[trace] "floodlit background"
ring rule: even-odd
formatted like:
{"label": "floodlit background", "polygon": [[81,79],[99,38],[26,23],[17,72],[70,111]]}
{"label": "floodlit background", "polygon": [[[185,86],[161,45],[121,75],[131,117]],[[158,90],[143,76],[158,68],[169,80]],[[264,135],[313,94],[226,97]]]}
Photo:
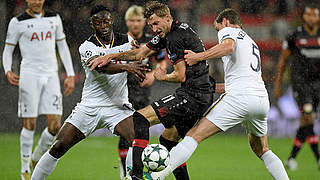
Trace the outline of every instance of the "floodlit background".
{"label": "floodlit background", "polygon": [[[282,138],[278,144],[287,145],[287,148],[283,152],[283,159],[288,157],[291,146],[291,140],[287,137],[293,137],[299,124],[299,119],[300,115],[296,103],[295,103],[290,85],[289,69],[286,70],[282,87],[283,95],[277,103],[273,95],[273,85],[276,68],[282,47],[282,41],[288,33],[292,32],[297,26],[301,24],[300,14],[305,4],[310,1],[298,0],[162,0],[161,2],[168,3],[174,17],[179,20],[189,23],[193,28],[198,33],[205,44],[206,48],[210,48],[217,43],[217,33],[212,26],[214,19],[218,12],[225,8],[230,7],[238,11],[241,15],[243,23],[244,29],[257,43],[261,53],[263,76],[270,97],[271,107],[268,120],[269,132],[269,136],[277,138]],[[129,7],[134,4],[143,6],[146,0],[46,0],[45,4],[45,8],[53,9],[59,12],[62,18],[65,32],[72,57],[74,69],[76,73],[76,87],[74,92],[68,97],[64,97],[63,102],[63,120],[68,116],[75,105],[80,101],[84,77],[84,73],[80,63],[80,59],[78,51],[79,45],[89,37],[92,32],[88,22],[88,17],[92,6],[96,4],[103,4],[114,9],[117,13],[114,30],[118,32],[126,33],[127,29],[125,25],[124,14]],[[8,134],[18,134],[21,130],[23,123],[17,116],[18,88],[10,85],[6,79],[2,65],[2,52],[4,45],[8,23],[12,17],[22,12],[26,9],[26,5],[25,0],[0,0],[0,57],[1,61],[0,72],[0,141],[4,141]],[[156,81],[152,87],[150,102],[167,94],[174,91],[177,85],[175,84]],[[219,82],[223,82],[223,69],[221,60],[210,61],[210,74]],[[16,47],[13,63],[13,71],[19,74],[19,66],[21,59],[18,47]],[[228,134],[237,135],[244,135],[245,131],[241,126],[237,126],[229,131]],[[45,117],[41,117],[37,122],[37,132],[41,132],[46,125]],[[320,130],[319,119],[315,121],[315,131],[319,136]],[[315,164],[311,152],[307,155],[310,160],[306,164]],[[223,143],[229,140],[220,137],[217,141]],[[18,158],[18,152],[19,144],[17,138],[16,149],[17,153],[15,159]],[[155,134],[159,134],[162,129],[159,127],[154,130]],[[102,130],[97,135],[105,135],[108,131]],[[296,179],[313,179],[312,177],[306,178],[302,175]],[[63,82],[65,76],[61,74],[61,82]],[[60,70],[63,74],[64,70],[60,64]],[[256,163],[257,160],[249,153]],[[320,4],[319,0],[312,1]],[[219,160],[224,161],[223,157]],[[1,175],[0,171],[0,180],[2,180]],[[320,179],[319,172],[317,177]],[[19,163],[18,159],[15,163]]]}

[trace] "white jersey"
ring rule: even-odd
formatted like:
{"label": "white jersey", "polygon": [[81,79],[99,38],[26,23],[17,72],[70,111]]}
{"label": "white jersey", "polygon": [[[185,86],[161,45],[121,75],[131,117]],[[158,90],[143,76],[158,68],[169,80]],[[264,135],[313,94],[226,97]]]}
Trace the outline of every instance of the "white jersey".
{"label": "white jersey", "polygon": [[[99,56],[109,54],[121,52],[130,50],[132,47],[130,41],[132,38],[127,35],[115,34],[113,40],[114,38],[114,45],[111,49],[109,45],[103,45],[94,35],[80,45],[79,50],[81,56],[81,60],[83,67],[85,71],[86,77],[83,88],[82,97],[80,104],[86,106],[90,107],[105,106],[131,106],[128,99],[127,76],[127,72],[112,74],[100,73],[96,71],[90,71],[90,69],[87,65],[90,60],[95,56]],[[117,61],[114,63],[126,63],[126,61]]]}
{"label": "white jersey", "polygon": [[224,40],[229,38],[234,40],[235,44],[235,48],[232,54],[222,57],[223,62],[224,66],[225,76],[225,89],[226,93],[239,94],[249,94],[253,95],[266,96],[268,95],[265,86],[264,82],[261,76],[261,62],[259,49],[257,45],[242,29],[238,28],[225,27],[218,32],[218,38],[220,43]]}
{"label": "white jersey", "polygon": [[56,13],[51,11],[43,11],[41,15],[35,15],[31,13],[27,9],[27,11],[23,13],[16,17],[12,18],[9,24],[6,40],[6,43],[10,45],[15,45],[19,43],[22,58],[21,67],[21,71],[25,71],[39,73],[46,73],[57,72],[58,69],[56,53],[56,41],[63,40],[65,39],[65,35],[63,31],[63,28],[60,16]]}

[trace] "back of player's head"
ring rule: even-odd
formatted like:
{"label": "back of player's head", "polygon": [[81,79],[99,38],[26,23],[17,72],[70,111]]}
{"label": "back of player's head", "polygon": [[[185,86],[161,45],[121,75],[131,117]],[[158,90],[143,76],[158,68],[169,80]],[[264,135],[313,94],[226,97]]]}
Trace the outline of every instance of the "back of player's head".
{"label": "back of player's head", "polygon": [[108,8],[103,5],[99,4],[101,5],[96,5],[91,9],[90,16],[91,17],[96,14],[102,11],[106,11],[112,14],[112,11]]}
{"label": "back of player's head", "polygon": [[169,7],[165,4],[161,3],[157,1],[151,1],[147,3],[145,8],[144,17],[147,19],[154,14],[155,14],[160,17],[163,17],[169,14],[171,16]]}
{"label": "back of player's head", "polygon": [[143,7],[135,5],[134,5],[130,7],[129,7],[125,14],[125,20],[127,20],[135,16],[141,17],[144,18],[144,11]]}
{"label": "back of player's head", "polygon": [[215,21],[217,22],[215,23],[221,23],[223,20],[223,18],[226,18],[231,24],[238,25],[241,27],[242,27],[242,21],[240,16],[235,10],[228,8],[226,9],[225,9],[219,13]]}
{"label": "back of player's head", "polygon": [[308,11],[310,9],[315,9],[316,10],[318,15],[319,15],[319,10],[318,6],[314,3],[310,3],[304,6],[306,7],[303,8],[301,16],[303,16],[307,10]]}

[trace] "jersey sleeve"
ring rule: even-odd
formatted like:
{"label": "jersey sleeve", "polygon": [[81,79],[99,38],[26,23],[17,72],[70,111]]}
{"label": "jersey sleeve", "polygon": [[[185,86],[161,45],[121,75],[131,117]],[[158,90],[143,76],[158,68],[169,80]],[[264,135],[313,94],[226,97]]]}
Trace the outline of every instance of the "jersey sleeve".
{"label": "jersey sleeve", "polygon": [[158,51],[166,47],[166,40],[162,38],[158,37],[160,36],[156,36],[154,37],[147,43],[146,44],[147,47],[153,50]]}
{"label": "jersey sleeve", "polygon": [[226,28],[224,28],[219,31],[218,32],[218,39],[220,44],[223,40],[228,39],[233,39],[236,43],[239,32],[236,28],[224,27]]}
{"label": "jersey sleeve", "polygon": [[291,34],[290,36],[289,34],[283,42],[282,45],[282,49],[285,50],[293,50],[293,49],[295,45],[295,38],[294,34]]}
{"label": "jersey sleeve", "polygon": [[6,44],[15,46],[18,42],[20,37],[20,33],[18,25],[19,22],[17,18],[13,17],[9,23],[7,34],[6,40]]}
{"label": "jersey sleeve", "polygon": [[80,45],[79,49],[79,53],[81,58],[81,61],[86,64],[88,64],[91,60],[100,55],[98,51],[96,51],[95,47],[89,43],[87,42],[86,42],[81,45]]}
{"label": "jersey sleeve", "polygon": [[179,62],[184,60],[184,55],[185,45],[184,41],[182,37],[179,38],[178,34],[176,37],[177,37],[174,41],[170,41],[168,53],[169,58],[173,65],[177,64]]}
{"label": "jersey sleeve", "polygon": [[66,36],[65,35],[63,30],[63,26],[61,18],[57,13],[57,22],[56,35],[56,39],[57,41],[65,39]]}

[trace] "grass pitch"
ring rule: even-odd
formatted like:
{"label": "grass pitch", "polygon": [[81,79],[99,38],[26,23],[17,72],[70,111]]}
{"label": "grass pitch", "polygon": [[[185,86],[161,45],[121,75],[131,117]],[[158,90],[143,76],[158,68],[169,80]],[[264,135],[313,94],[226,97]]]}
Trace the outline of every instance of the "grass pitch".
{"label": "grass pitch", "polygon": [[[188,162],[188,169],[192,180],[271,180],[272,178],[268,173],[264,166],[263,162],[257,158],[249,148],[246,136],[219,135],[211,138],[205,141],[201,144]],[[60,159],[56,168],[53,172],[47,179],[50,180],[119,180],[118,156],[117,147],[118,138],[114,137],[89,137],[72,148],[65,156]],[[19,134],[0,134],[0,180],[15,180],[19,179],[20,168],[19,151]],[[317,168],[315,159],[309,146],[306,144],[297,158],[299,165],[299,169],[293,172],[288,171],[289,175],[292,180],[320,180],[320,172]],[[283,160],[287,158],[291,149],[292,139],[269,139],[270,148]],[[152,139],[152,143],[158,143],[157,139]],[[173,175],[166,179],[173,180]],[[36,142],[40,136],[36,136],[35,141]]]}

